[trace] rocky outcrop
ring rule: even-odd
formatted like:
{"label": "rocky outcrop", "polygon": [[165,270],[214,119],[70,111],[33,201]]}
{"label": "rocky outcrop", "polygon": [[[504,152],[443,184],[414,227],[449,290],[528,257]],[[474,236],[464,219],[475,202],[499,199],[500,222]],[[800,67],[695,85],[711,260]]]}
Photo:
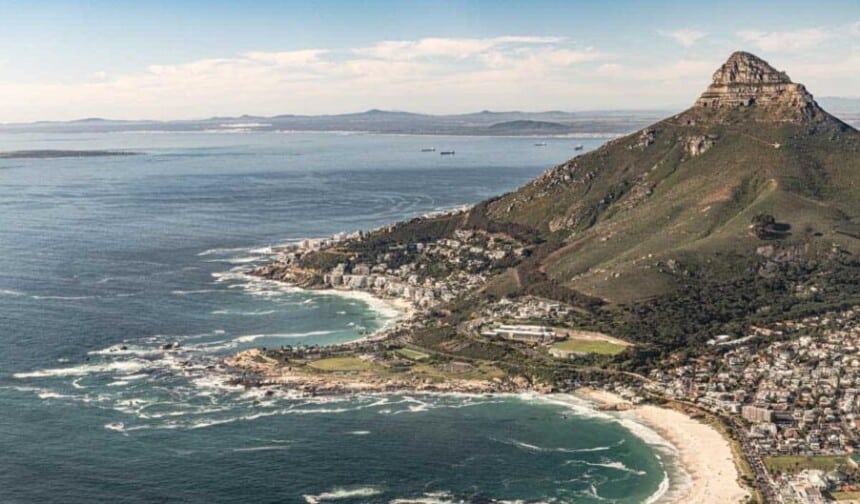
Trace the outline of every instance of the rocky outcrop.
{"label": "rocky outcrop", "polygon": [[323,275],[317,272],[304,269],[290,265],[276,262],[271,264],[263,266],[251,272],[253,275],[272,280],[280,281],[288,283],[304,288],[324,287]]}
{"label": "rocky outcrop", "polygon": [[[435,375],[427,375],[410,371],[396,371],[381,364],[379,370],[349,371],[321,371],[302,363],[285,362],[264,349],[248,349],[224,360],[224,364],[233,371],[234,377],[229,383],[249,387],[277,387],[306,396],[322,396],[401,392],[432,393],[454,393],[477,394],[534,392],[541,393],[550,393],[554,391],[552,385],[522,376],[507,376],[488,379],[476,379],[448,377],[441,380]],[[360,355],[360,349],[356,346],[356,355]]]}
{"label": "rocky outcrop", "polygon": [[648,128],[641,131],[636,143],[636,144],[630,147],[631,149],[635,147],[641,150],[646,148],[654,143],[656,138],[656,131],[650,128]]}
{"label": "rocky outcrop", "polygon": [[716,137],[712,135],[694,135],[686,139],[685,148],[686,153],[691,157],[695,157],[709,150],[716,142]]}
{"label": "rocky outcrop", "polygon": [[729,58],[713,75],[713,82],[694,104],[696,109],[734,109],[748,107],[755,107],[767,109],[772,118],[792,121],[813,118],[821,111],[811,95],[802,84],[793,83],[785,72],[778,71],[762,59],[745,52],[735,52]]}

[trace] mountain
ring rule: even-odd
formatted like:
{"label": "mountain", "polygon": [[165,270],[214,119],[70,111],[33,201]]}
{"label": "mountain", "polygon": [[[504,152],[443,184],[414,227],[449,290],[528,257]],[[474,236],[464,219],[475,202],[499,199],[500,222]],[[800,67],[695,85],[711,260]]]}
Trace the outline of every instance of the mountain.
{"label": "mountain", "polygon": [[860,304],[860,133],[819,106],[807,89],[753,54],[737,51],[713,74],[712,82],[690,108],[558,165],[516,191],[480,203],[461,216],[420,219],[394,227],[387,236],[372,238],[378,244],[441,236],[457,227],[505,235],[524,244],[523,259],[489,278],[481,289],[449,307],[450,320],[440,325],[468,320],[495,299],[535,295],[574,305],[577,325],[649,344],[632,356],[631,369],[677,350],[696,348],[717,334],[743,335],[751,326],[793,319]]}
{"label": "mountain", "polygon": [[498,134],[562,134],[570,132],[570,126],[559,123],[546,121],[526,120],[514,120],[491,124],[488,128],[488,131]]}
{"label": "mountain", "polygon": [[[763,326],[860,304],[860,132],[825,111],[804,87],[751,53],[736,52],[714,73],[712,82],[690,108],[556,166],[516,191],[482,202],[467,210],[422,217],[383,228],[259,271],[262,276],[314,285],[352,269],[413,271],[412,284],[438,286],[445,303],[431,310],[418,329],[403,337],[420,347],[486,358],[489,352],[504,352],[469,331],[490,314],[505,313],[500,300],[544,298],[568,305],[567,325],[637,341],[637,350],[620,355],[616,362],[624,368],[642,370],[664,358],[702,348],[709,339],[721,334],[740,336]],[[503,246],[496,260],[478,259],[469,247]],[[468,252],[452,256],[451,247]]]}
{"label": "mountain", "polygon": [[860,227],[860,133],[822,109],[805,88],[754,55],[737,51],[714,74],[712,83],[691,108],[559,165],[522,188],[478,207],[485,219],[528,227],[561,245],[538,264],[550,279],[610,302],[629,302],[666,294],[686,284],[704,271],[724,280],[747,273],[752,264],[770,255],[793,254],[813,259],[836,248],[854,255],[860,251],[857,231]]}
{"label": "mountain", "polygon": [[64,122],[52,121],[16,124],[0,124],[0,132],[58,132],[62,133],[132,131],[201,131],[224,132],[274,131],[346,131],[395,134],[469,135],[477,136],[504,135],[602,134],[607,135],[623,134],[648,124],[663,114],[656,111],[597,111],[573,113],[556,111],[542,112],[522,112],[518,111],[439,115],[373,109],[357,113],[312,116],[287,114],[268,116],[211,117],[206,119],[174,121],[125,121],[95,118]]}

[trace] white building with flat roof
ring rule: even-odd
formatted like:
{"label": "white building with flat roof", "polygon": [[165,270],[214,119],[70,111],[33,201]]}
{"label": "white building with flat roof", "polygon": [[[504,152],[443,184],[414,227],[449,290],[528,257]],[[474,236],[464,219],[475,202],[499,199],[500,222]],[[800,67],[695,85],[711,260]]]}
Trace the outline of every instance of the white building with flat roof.
{"label": "white building with flat roof", "polygon": [[501,325],[495,328],[485,331],[482,334],[489,337],[498,337],[510,340],[519,341],[534,344],[543,343],[547,343],[557,340],[558,336],[553,329],[545,326],[531,325]]}

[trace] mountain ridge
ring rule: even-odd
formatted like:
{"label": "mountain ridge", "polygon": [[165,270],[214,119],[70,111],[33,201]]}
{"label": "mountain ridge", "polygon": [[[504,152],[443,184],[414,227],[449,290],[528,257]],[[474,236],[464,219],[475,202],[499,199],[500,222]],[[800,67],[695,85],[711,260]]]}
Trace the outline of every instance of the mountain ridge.
{"label": "mountain ridge", "polygon": [[[860,306],[860,132],[821,109],[804,87],[748,53],[734,53],[718,71],[703,95],[693,106],[558,165],[514,191],[481,202],[468,209],[410,219],[314,250],[301,251],[287,260],[259,269],[258,276],[328,289],[351,274],[359,289],[367,271],[392,271],[394,289],[406,282],[400,294],[426,308],[413,329],[400,335],[417,347],[472,357],[502,359],[505,351],[474,332],[488,313],[503,313],[502,305],[536,298],[566,307],[565,327],[603,333],[636,342],[636,349],[612,359],[620,369],[644,370],[668,358],[695,354],[719,333],[740,337],[757,327]],[[505,247],[488,260],[468,255],[490,244]],[[446,254],[429,256],[422,251],[442,249]],[[466,254],[451,256],[451,247]]]}
{"label": "mountain ridge", "polygon": [[666,113],[654,111],[602,111],[568,112],[556,111],[534,112],[511,111],[437,115],[372,109],[364,112],[312,116],[308,115],[286,114],[270,116],[244,115],[237,117],[213,117],[197,120],[161,121],[137,120],[117,120],[91,118],[74,121],[47,121],[17,124],[0,124],[0,132],[108,132],[121,131],[232,132],[305,131],[310,132],[349,131],[367,133],[394,134],[483,136],[490,135],[528,135],[541,134],[540,128],[491,128],[494,124],[518,121],[528,121],[560,124],[550,133],[555,135],[586,134],[619,135],[648,124]]}
{"label": "mountain ridge", "polygon": [[[860,175],[860,133],[820,108],[805,88],[750,53],[735,52],[716,73],[713,82],[691,108],[557,166],[521,188],[484,205],[489,219],[532,227],[564,244],[541,262],[540,268],[554,279],[586,293],[610,300],[628,301],[669,292],[677,282],[668,279],[675,275],[655,274],[659,260],[680,261],[675,255],[701,260],[694,251],[716,254],[738,248],[747,253],[761,245],[749,231],[757,214],[775,215],[774,219],[791,220],[794,232],[778,242],[783,245],[802,241],[808,246],[825,236],[840,242],[846,241],[835,231],[840,223],[851,228],[859,215],[855,181]],[[610,286],[631,273],[640,293]],[[857,251],[856,239],[841,244]],[[800,230],[812,235],[803,241]]]}

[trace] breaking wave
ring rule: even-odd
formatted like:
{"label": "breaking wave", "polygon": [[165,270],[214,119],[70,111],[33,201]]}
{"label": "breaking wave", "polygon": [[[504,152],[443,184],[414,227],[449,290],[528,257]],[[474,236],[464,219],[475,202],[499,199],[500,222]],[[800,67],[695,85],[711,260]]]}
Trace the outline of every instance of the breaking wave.
{"label": "breaking wave", "polygon": [[128,374],[134,373],[147,368],[149,363],[143,361],[119,361],[100,364],[88,364],[63,368],[46,369],[35,371],[14,373],[13,377],[20,379],[53,377],[82,376],[95,373],[118,372],[124,372]]}
{"label": "breaking wave", "polygon": [[314,336],[323,336],[337,333],[336,331],[326,330],[319,331],[312,331],[296,333],[283,333],[259,334],[243,335],[235,338],[233,341],[244,343],[249,343],[264,338],[285,338],[289,339],[298,338],[304,338]]}
{"label": "breaking wave", "polygon": [[367,486],[369,487],[345,488],[338,487],[328,491],[315,495],[304,495],[305,502],[309,504],[315,504],[326,501],[345,499],[354,499],[364,497],[372,497],[381,494],[382,490],[377,487]]}

